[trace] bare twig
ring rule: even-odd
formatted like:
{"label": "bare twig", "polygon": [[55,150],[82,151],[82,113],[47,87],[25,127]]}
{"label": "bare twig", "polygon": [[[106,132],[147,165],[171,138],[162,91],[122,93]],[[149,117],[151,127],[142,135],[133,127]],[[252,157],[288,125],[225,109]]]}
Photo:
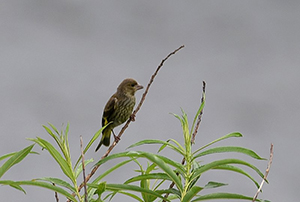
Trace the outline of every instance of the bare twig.
{"label": "bare twig", "polygon": [[[202,109],[199,114],[197,122],[195,128],[193,135],[192,133],[192,138],[191,143],[194,144],[195,142],[195,138],[198,131],[198,129],[200,125],[202,117],[203,111],[203,109]],[[205,97],[206,83],[207,82],[203,81],[202,95],[201,99],[201,103],[200,107],[205,100]]]}
{"label": "bare twig", "polygon": [[85,195],[85,202],[88,202],[87,193],[86,181],[85,170],[84,157],[83,144],[83,140],[81,135],[80,137],[80,146],[81,150],[82,164],[83,180],[84,191]]}
{"label": "bare twig", "polygon": [[257,191],[254,197],[253,198],[252,202],[255,202],[258,196],[258,195],[262,188],[264,183],[267,179],[267,177],[269,173],[270,169],[273,159],[273,144],[271,144],[270,151],[270,155],[269,160],[265,174],[263,179],[260,185],[260,186]]}
{"label": "bare twig", "polygon": [[[57,192],[55,192],[55,196],[56,202],[59,202],[59,200]],[[52,183],[54,187],[55,185],[56,187],[55,183]]]}
{"label": "bare twig", "polygon": [[[136,117],[135,116],[140,109],[144,101],[152,83],[153,83],[154,79],[156,76],[158,72],[168,58],[173,55],[181,49],[184,48],[184,45],[181,46],[172,52],[167,55],[161,62],[154,73],[151,77],[149,82],[145,90],[139,103],[134,111],[133,110],[132,117]],[[120,138],[131,122],[133,121],[131,117],[122,128],[119,133],[117,137],[110,147],[108,149],[105,154],[100,158],[103,159],[108,156],[110,152],[111,152],[118,142],[118,138],[119,140]],[[85,182],[88,182],[89,180],[94,174],[100,166],[101,165],[96,165],[92,170],[90,174],[86,176],[86,180]],[[78,191],[80,191],[84,185],[84,181],[83,183],[81,183],[78,189]],[[74,193],[73,194],[74,196]]]}

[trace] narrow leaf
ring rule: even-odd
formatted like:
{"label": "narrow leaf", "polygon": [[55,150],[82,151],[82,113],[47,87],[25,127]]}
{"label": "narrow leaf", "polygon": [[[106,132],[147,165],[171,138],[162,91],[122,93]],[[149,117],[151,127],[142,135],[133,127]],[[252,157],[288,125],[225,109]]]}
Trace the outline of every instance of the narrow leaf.
{"label": "narrow leaf", "polygon": [[133,177],[129,179],[125,182],[123,183],[126,184],[138,181],[145,180],[155,179],[156,180],[171,180],[171,178],[165,173],[149,173],[151,174],[147,174],[139,175],[135,177]]}
{"label": "narrow leaf", "polygon": [[57,129],[54,125],[49,122],[48,123],[51,127],[57,134],[58,135],[60,135],[59,131]]}
{"label": "narrow leaf", "polygon": [[220,160],[214,161],[210,163],[206,164],[202,166],[196,170],[195,171],[192,176],[191,179],[197,178],[199,176],[203,173],[207,171],[215,168],[219,166],[230,164],[238,164],[247,166],[253,169],[254,170],[263,178],[263,174],[259,171],[260,170],[251,164],[241,160],[237,159],[222,159],[224,160]]}
{"label": "narrow leaf", "polygon": [[202,150],[207,147],[213,144],[226,139],[233,137],[242,137],[242,134],[238,132],[234,132],[229,134],[228,134],[211,142],[208,144],[200,148],[193,153],[194,154],[198,153],[201,149]]}
{"label": "narrow leaf", "polygon": [[217,188],[219,187],[228,185],[229,184],[225,184],[223,183],[210,181],[210,182],[207,183],[204,187],[204,189]]}
{"label": "narrow leaf", "polygon": [[[130,197],[140,202],[144,202],[144,200],[143,200],[134,194],[128,192],[122,191],[118,191],[120,192],[114,192],[117,193],[122,194]],[[111,193],[112,197],[111,196],[110,201],[112,201],[112,198],[115,194],[113,193]],[[105,196],[105,199],[108,198],[109,194],[106,198]]]}
{"label": "narrow leaf", "polygon": [[66,176],[74,183],[76,183],[76,182],[75,173],[74,175],[73,171],[70,166],[67,162],[62,156],[50,143],[43,139],[39,138],[37,138],[45,147],[47,150],[56,161],[59,165]]}
{"label": "narrow leaf", "polygon": [[257,188],[259,188],[259,185],[257,181],[255,181],[253,177],[252,177],[246,172],[242,169],[235,166],[229,165],[220,165],[222,166],[218,166],[213,169],[225,170],[232,171],[233,171],[241,174],[246,176],[247,177],[252,181],[253,181]]}
{"label": "narrow leaf", "polygon": [[16,182],[9,180],[5,180],[1,181],[0,179],[0,184],[4,185],[8,185],[18,190],[24,192],[22,193],[26,194],[25,190],[23,188],[17,184],[16,183]]}
{"label": "narrow leaf", "polygon": [[32,149],[34,145],[31,145],[27,147],[11,156],[0,168],[0,179],[3,176],[6,171],[7,171],[13,166],[21,161],[29,154]]}
{"label": "narrow leaf", "polygon": [[63,195],[69,199],[74,202],[77,202],[76,198],[73,197],[72,194],[71,194],[65,190],[59,187],[53,185],[49,183],[37,181],[16,181],[18,182],[14,182],[18,185],[28,185],[40,187],[49,189],[55,192],[59,193]]}
{"label": "narrow leaf", "polygon": [[204,188],[198,186],[194,186],[186,193],[187,194],[183,197],[182,202],[190,202],[194,197],[195,196]]}
{"label": "narrow leaf", "polygon": [[210,149],[209,149],[198,154],[194,156],[194,160],[195,159],[199,157],[211,154],[219,153],[232,152],[242,153],[247,155],[253,158],[260,160],[266,160],[266,159],[261,157],[258,155],[253,151],[252,150],[241,147],[229,146],[226,146],[222,147],[217,147]]}
{"label": "narrow leaf", "polygon": [[[44,125],[43,126],[44,128],[47,132],[56,142],[61,149],[62,149],[62,146],[59,138],[53,133],[51,129]],[[57,130],[54,125],[51,124],[51,123],[47,123],[52,127],[52,130],[53,128],[55,132],[59,135],[58,131]]]}
{"label": "narrow leaf", "polygon": [[[142,140],[142,141],[135,143],[129,146],[127,149],[146,144],[162,144],[164,147],[167,146],[174,150],[175,151],[183,155],[184,155],[184,151],[182,147],[181,146],[180,144],[178,147],[177,147],[170,143],[168,142],[170,141],[154,140]],[[176,143],[179,143],[175,141],[176,144],[179,145]]]}
{"label": "narrow leaf", "polygon": [[155,196],[159,198],[164,199],[167,201],[169,201],[169,200],[165,198],[162,195],[161,197],[161,193],[156,193],[158,192],[147,189],[144,189],[138,186],[133,185],[117,184],[107,184],[107,190],[116,191],[121,191],[125,190],[129,191],[133,191],[141,193],[145,193]]}
{"label": "narrow leaf", "polygon": [[160,158],[156,155],[150,153],[142,152],[140,153],[149,160],[154,163],[164,171],[172,180],[176,185],[181,192],[182,192],[183,188],[180,179],[172,169]]}
{"label": "narrow leaf", "polygon": [[[238,194],[230,193],[211,193],[213,194],[209,194],[198,197],[196,199],[192,200],[192,202],[208,200],[217,199],[231,199],[248,200],[252,200],[253,197],[246,196]],[[257,201],[259,201],[258,199]]]}
{"label": "narrow leaf", "polygon": [[35,180],[38,180],[45,181],[53,183],[57,186],[58,185],[66,188],[73,192],[76,192],[76,189],[71,185],[67,182],[58,178],[46,177],[44,178],[39,178]]}

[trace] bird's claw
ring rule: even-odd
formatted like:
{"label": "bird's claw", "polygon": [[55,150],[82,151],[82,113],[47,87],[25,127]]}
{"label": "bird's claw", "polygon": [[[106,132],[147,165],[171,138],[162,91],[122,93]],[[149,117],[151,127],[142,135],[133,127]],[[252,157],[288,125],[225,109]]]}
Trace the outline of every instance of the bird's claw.
{"label": "bird's claw", "polygon": [[114,135],[115,141],[118,142],[120,141],[120,137]]}
{"label": "bird's claw", "polygon": [[131,114],[130,119],[133,123],[135,120],[135,114]]}
{"label": "bird's claw", "polygon": [[112,130],[114,138],[116,142],[119,142],[120,141],[120,137],[116,136],[114,132]]}

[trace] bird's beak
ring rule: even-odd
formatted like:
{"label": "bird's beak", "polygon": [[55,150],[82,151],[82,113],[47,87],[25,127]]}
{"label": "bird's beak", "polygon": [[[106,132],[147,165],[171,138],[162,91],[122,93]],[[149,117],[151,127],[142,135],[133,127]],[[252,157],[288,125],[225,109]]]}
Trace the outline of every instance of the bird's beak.
{"label": "bird's beak", "polygon": [[143,86],[141,85],[136,85],[135,88],[137,90],[143,89]]}

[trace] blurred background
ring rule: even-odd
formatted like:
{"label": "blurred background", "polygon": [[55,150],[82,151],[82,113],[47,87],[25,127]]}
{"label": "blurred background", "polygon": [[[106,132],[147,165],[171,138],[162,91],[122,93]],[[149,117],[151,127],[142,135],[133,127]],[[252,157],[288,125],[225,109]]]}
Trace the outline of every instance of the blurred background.
{"label": "blurred background", "polygon": [[[0,128],[1,134],[0,155],[20,150],[33,143],[25,139],[38,136],[54,142],[41,126],[50,122],[60,129],[70,123],[70,141],[72,156],[75,162],[80,153],[79,140],[81,134],[85,145],[99,128],[104,105],[123,79],[129,77],[135,78],[140,84],[146,86],[159,63],[168,54],[184,43],[185,48],[167,60],[155,80],[143,106],[136,116],[136,122],[131,124],[112,153],[122,152],[132,143],[145,139],[158,139],[165,140],[172,138],[182,142],[180,122],[169,113],[181,114],[180,106],[186,111],[191,122],[200,104],[203,79],[207,82],[207,101],[194,148],[198,148],[211,141],[228,133],[239,131],[245,137],[229,139],[214,146],[229,145],[238,145],[252,149],[265,158],[269,157],[270,144],[274,143],[274,159],[269,175],[269,184],[265,184],[259,198],[275,201],[297,201],[300,196],[298,189],[300,185],[298,150],[300,123],[299,125],[300,47],[300,2],[295,0],[275,1],[111,1],[49,0],[0,0],[0,50],[1,54],[0,81]],[[1,179],[26,180],[41,177],[64,177],[59,167],[49,155],[37,146],[33,149],[41,155],[29,155],[25,160],[8,171]],[[243,176],[228,172],[215,171],[203,174],[200,186],[211,180],[230,184],[229,186],[205,192],[218,191],[233,192],[253,196],[257,189],[251,181]],[[34,187],[25,187],[26,195],[8,186],[0,186],[1,201],[43,201],[50,202],[55,201],[54,192]],[[126,179],[135,174],[132,170],[138,168],[133,164],[108,176],[105,180],[111,183],[121,183]],[[103,147],[95,154],[96,143],[86,154],[86,158],[94,158],[97,162],[107,149]],[[243,154],[238,157],[254,164],[264,171],[267,165],[267,161],[254,161]],[[97,172],[101,173],[114,164],[113,162],[101,166]],[[205,163],[225,156],[215,155],[203,159]],[[144,146],[143,150],[157,152],[158,146]],[[175,156],[173,152],[167,150],[163,153],[181,161],[180,156]],[[112,201],[133,201],[123,196],[118,196]],[[253,171],[249,170],[258,182],[262,181]],[[137,92],[138,102],[143,92]],[[66,201],[61,195],[60,200]]]}

